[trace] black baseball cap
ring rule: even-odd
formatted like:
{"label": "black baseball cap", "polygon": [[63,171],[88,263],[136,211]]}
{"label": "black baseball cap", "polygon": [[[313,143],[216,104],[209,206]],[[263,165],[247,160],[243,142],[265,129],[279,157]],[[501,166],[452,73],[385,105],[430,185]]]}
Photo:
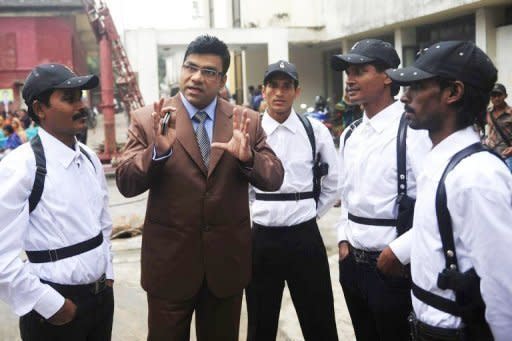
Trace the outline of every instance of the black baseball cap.
{"label": "black baseball cap", "polygon": [[408,85],[411,83],[436,77],[436,76],[461,81],[484,91],[490,92],[497,78],[497,70],[488,56],[472,42],[468,41],[445,41],[434,44],[423,50],[412,66],[386,71],[389,77],[399,85]]}
{"label": "black baseball cap", "polygon": [[503,95],[507,95],[507,93],[506,89],[504,85],[500,83],[496,83],[493,87],[491,91],[491,93],[499,93]]}
{"label": "black baseball cap", "polygon": [[381,62],[392,68],[397,68],[401,61],[395,49],[390,43],[377,39],[366,39],[358,41],[354,44],[347,54],[332,55],[331,60],[331,66],[334,71],[343,71],[347,69],[350,64],[365,64],[375,62]]}
{"label": "black baseball cap", "polygon": [[95,88],[99,83],[99,78],[95,75],[77,76],[71,69],[64,65],[55,63],[50,64],[42,64],[37,66],[30,72],[25,81],[22,93],[23,98],[28,108],[28,114],[33,115],[32,103],[37,96],[46,91],[52,89],[90,89]]}
{"label": "black baseball cap", "polygon": [[264,76],[263,84],[267,84],[266,83],[271,76],[276,73],[283,73],[290,77],[295,81],[298,82],[298,73],[296,68],[294,64],[288,62],[283,60],[280,60],[275,63],[268,65],[267,69]]}

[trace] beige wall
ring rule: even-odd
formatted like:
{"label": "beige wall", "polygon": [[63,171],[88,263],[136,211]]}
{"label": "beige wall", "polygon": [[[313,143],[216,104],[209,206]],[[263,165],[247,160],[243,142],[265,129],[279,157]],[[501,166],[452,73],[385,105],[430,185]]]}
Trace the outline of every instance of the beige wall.
{"label": "beige wall", "polygon": [[302,90],[300,96],[296,99],[294,107],[296,110],[300,112],[300,104],[304,103],[311,107],[314,103],[315,96],[320,95],[326,97],[324,86],[324,74],[322,56],[322,50],[315,47],[305,47],[292,46],[290,49],[290,61],[296,65],[299,75],[299,82]]}

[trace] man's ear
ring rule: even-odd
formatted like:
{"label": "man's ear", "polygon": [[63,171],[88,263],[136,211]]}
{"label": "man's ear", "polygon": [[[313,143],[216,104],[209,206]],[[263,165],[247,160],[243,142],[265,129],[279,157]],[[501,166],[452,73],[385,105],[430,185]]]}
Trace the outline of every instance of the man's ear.
{"label": "man's ear", "polygon": [[226,84],[227,80],[227,76],[228,75],[224,74],[221,79],[219,90],[220,91]]}
{"label": "man's ear", "polygon": [[32,108],[36,116],[38,116],[40,120],[44,120],[45,116],[44,109],[44,105],[40,102],[38,100],[34,100],[32,104]]}
{"label": "man's ear", "polygon": [[460,81],[456,81],[452,83],[452,85],[448,88],[449,94],[447,100],[447,104],[453,104],[457,102],[463,97],[464,93],[464,85],[465,84]]}

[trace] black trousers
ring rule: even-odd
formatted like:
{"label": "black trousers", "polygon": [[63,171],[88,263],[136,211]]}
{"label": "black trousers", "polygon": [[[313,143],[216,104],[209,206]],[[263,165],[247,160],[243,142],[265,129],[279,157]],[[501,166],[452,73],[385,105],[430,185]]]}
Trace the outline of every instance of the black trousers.
{"label": "black trousers", "polygon": [[305,340],[324,341],[338,340],[335,321],[332,289],[331,285],[328,262],[324,245],[315,219],[290,227],[263,227],[256,224],[253,229],[253,265],[252,280],[246,290],[248,317],[248,341],[268,341],[276,339],[282,297],[285,280],[288,286],[298,317]]}
{"label": "black trousers", "polygon": [[25,315],[20,318],[20,333],[22,340],[27,341],[106,341],[111,340],[111,335],[113,320],[114,304],[113,287],[106,286],[104,290],[98,294],[94,294],[88,290],[65,290],[57,289],[63,296],[72,300],[77,306],[77,313],[75,319],[65,325],[59,326],[52,325],[34,310]]}
{"label": "black trousers", "polygon": [[340,281],[354,329],[357,341],[411,340],[408,321],[408,315],[412,310],[409,280],[404,278],[383,279],[382,275],[378,274],[375,261],[365,263],[357,262],[352,252],[339,264]]}

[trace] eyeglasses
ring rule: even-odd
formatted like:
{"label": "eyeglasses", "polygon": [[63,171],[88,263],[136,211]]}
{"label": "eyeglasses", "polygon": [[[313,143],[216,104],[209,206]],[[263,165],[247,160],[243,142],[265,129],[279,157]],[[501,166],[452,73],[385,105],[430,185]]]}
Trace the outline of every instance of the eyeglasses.
{"label": "eyeglasses", "polygon": [[490,95],[492,97],[498,97],[502,96],[502,93],[498,92],[491,92]]}
{"label": "eyeglasses", "polygon": [[190,75],[194,74],[198,71],[200,71],[201,76],[202,76],[207,79],[211,80],[215,79],[218,75],[222,77],[223,73],[214,69],[206,68],[201,68],[191,64],[183,64],[182,67],[184,71],[185,72]]}

